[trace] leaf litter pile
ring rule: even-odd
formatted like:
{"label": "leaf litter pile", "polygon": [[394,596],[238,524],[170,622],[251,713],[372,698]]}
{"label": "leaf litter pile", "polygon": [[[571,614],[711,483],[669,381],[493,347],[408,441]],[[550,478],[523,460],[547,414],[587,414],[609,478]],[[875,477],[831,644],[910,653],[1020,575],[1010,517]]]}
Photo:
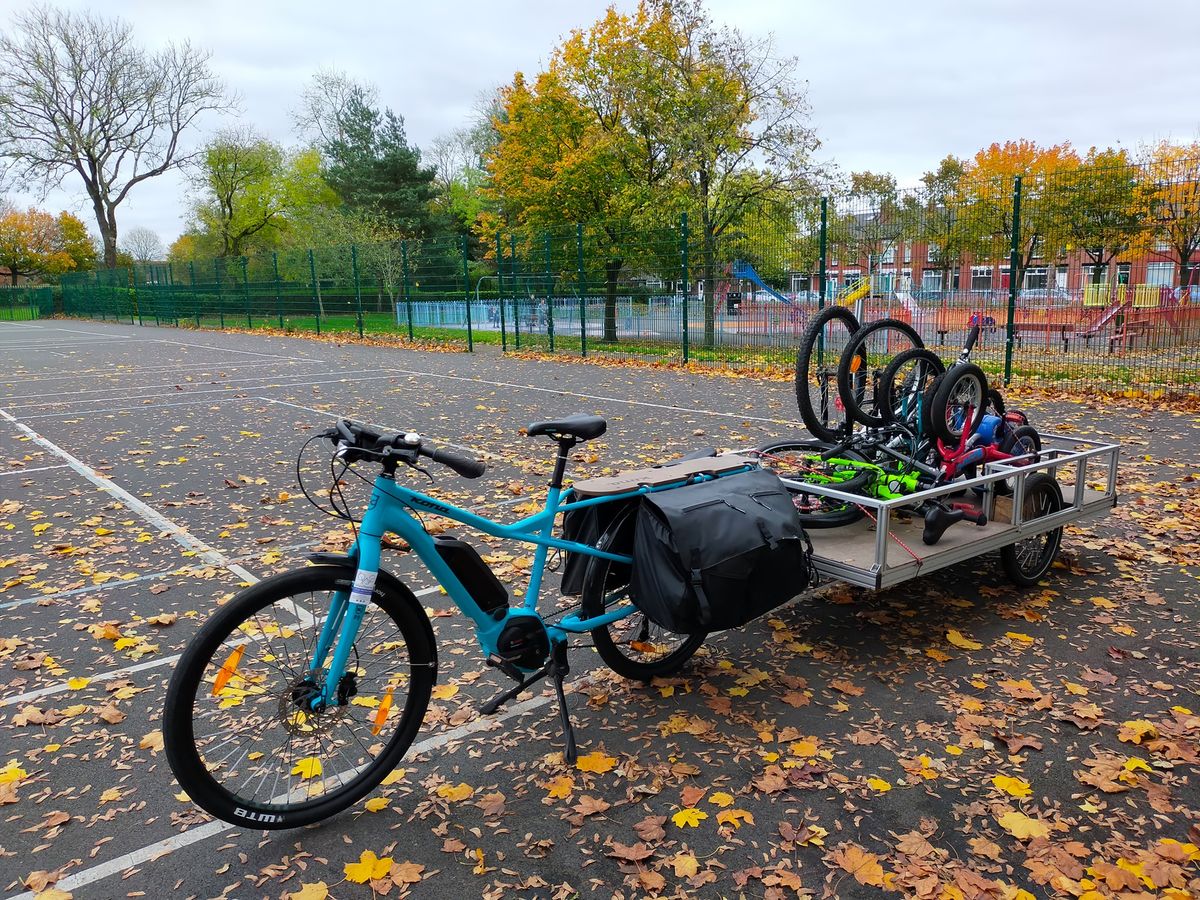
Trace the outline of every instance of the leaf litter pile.
{"label": "leaf litter pile", "polygon": [[[1121,505],[1109,518],[1068,528],[1061,560],[1038,588],[1020,592],[1004,581],[993,558],[970,563],[879,593],[833,583],[739,631],[713,636],[684,673],[643,686],[612,675],[586,649],[575,652],[570,697],[582,750],[576,767],[564,766],[553,706],[544,706],[411,757],[353,810],[316,829],[270,834],[233,830],[191,851],[188,878],[165,877],[152,862],[78,896],[395,897],[893,896],[927,898],[1200,898],[1200,616],[1196,562],[1200,557],[1199,426],[1194,415],[1132,406],[1103,410],[1033,399],[1040,425],[1097,437],[1096,421],[1122,440]],[[8,499],[0,511],[0,602],[46,590],[55,619],[10,615],[0,634],[0,687],[6,695],[61,682],[67,689],[38,701],[0,708],[0,888],[61,900],[71,894],[54,886],[128,831],[183,832],[207,820],[169,778],[157,729],[163,674],[93,681],[88,673],[177,652],[204,612],[237,585],[185,558],[166,580],[146,582],[137,609],[83,591],[70,603],[50,594],[160,570],[148,559],[130,566],[139,546],[164,541],[118,506],[59,517],[51,499],[32,504]],[[278,469],[266,480],[245,461],[187,501],[203,508],[214,540],[241,532],[259,572],[296,564],[283,544],[345,545],[346,535],[295,504]],[[477,704],[497,689],[459,615],[433,597],[442,668],[423,736],[478,721]],[[476,506],[538,498],[549,460],[517,446],[501,456],[512,475],[469,487],[443,479],[437,493]],[[641,464],[701,442],[694,433],[670,446],[656,440],[618,456],[614,437],[577,448],[572,468],[578,478]],[[532,562],[516,545],[480,543],[481,551],[508,584],[519,583]],[[761,436],[749,422],[703,438],[729,447]],[[65,655],[34,630],[47,624],[79,638]],[[141,463],[183,466],[187,454],[173,449]],[[496,431],[481,425],[466,442],[494,446]]]}

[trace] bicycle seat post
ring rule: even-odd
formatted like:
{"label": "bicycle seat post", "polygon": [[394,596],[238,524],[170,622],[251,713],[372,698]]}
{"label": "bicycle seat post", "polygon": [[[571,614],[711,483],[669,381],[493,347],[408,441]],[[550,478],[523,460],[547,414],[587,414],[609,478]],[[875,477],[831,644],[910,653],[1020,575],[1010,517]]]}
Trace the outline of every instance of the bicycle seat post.
{"label": "bicycle seat post", "polygon": [[551,481],[548,486],[553,489],[562,489],[569,452],[576,445],[577,441],[575,437],[567,435],[558,435],[557,440],[558,449]]}

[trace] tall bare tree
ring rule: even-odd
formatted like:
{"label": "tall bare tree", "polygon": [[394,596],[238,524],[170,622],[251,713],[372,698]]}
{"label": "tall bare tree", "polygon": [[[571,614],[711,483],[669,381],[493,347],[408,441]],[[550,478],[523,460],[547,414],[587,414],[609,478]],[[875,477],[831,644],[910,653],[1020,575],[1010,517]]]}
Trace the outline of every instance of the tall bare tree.
{"label": "tall bare tree", "polygon": [[378,99],[378,88],[372,84],[357,81],[344,71],[331,67],[318,69],[302,91],[300,106],[291,112],[294,127],[299,134],[320,148],[347,139],[348,113],[353,103],[374,107]]}
{"label": "tall bare tree", "polygon": [[188,163],[193,155],[180,142],[185,131],[205,112],[230,108],[222,83],[209,70],[209,54],[182,42],[152,53],[135,44],[131,26],[121,20],[37,6],[13,18],[13,29],[0,36],[0,172],[50,188],[57,186],[73,171],[80,177],[90,198],[103,245],[106,266],[116,265],[118,235],[116,211],[135,185]]}
{"label": "tall bare tree", "polygon": [[121,242],[121,248],[131,256],[136,263],[143,265],[150,262],[162,261],[166,258],[167,252],[158,234],[152,229],[140,226],[131,229],[127,232]]}

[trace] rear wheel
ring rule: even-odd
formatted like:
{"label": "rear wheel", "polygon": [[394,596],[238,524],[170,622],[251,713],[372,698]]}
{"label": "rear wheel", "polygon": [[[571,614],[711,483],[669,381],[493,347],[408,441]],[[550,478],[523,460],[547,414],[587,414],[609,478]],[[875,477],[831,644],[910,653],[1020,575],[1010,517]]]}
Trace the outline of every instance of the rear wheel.
{"label": "rear wheel", "polygon": [[900,319],[886,318],[865,325],[852,335],[840,358],[837,371],[837,380],[839,396],[850,418],[869,427],[881,427],[889,421],[881,408],[884,404],[882,389],[883,374],[894,357],[906,351],[923,348],[922,339],[914,328]]}
{"label": "rear wheel", "polygon": [[218,818],[245,828],[289,829],[322,820],[352,805],[376,786],[395,767],[415,737],[427,708],[437,667],[432,632],[417,600],[399,583],[381,574],[365,612],[335,704],[314,711],[311,701],[323,687],[326,670],[309,671],[312,651],[335,594],[348,594],[355,578],[354,569],[319,565],[274,576],[246,589],[214,615],[186,648],[172,676],[164,705],[163,736],[168,765],[194,803]]}
{"label": "rear wheel", "polygon": [[851,310],[838,306],[831,306],[814,315],[802,336],[796,364],[795,385],[798,409],[802,420],[809,431],[818,440],[835,441],[849,430],[850,419],[838,395],[837,382],[838,363],[843,349],[851,336],[861,326]]}
{"label": "rear wheel", "polygon": [[[638,608],[633,613],[617,621],[591,631],[594,646],[604,663],[615,672],[629,679],[645,681],[674,674],[680,670],[704,642],[707,633],[683,635],[672,632],[653,622]],[[583,583],[580,611],[584,618],[591,618],[625,604],[631,604],[630,565],[590,556]],[[632,551],[636,521],[636,506],[618,514],[597,543],[598,549],[624,554]]]}
{"label": "rear wheel", "polygon": [[[1051,567],[1061,544],[1062,526],[1054,529],[1031,535],[1001,549],[1001,564],[1009,579],[1022,588],[1034,586]],[[1022,521],[1028,523],[1050,516],[1062,509],[1062,493],[1057,481],[1047,473],[1039,472],[1028,476],[1025,481],[1022,505]]]}

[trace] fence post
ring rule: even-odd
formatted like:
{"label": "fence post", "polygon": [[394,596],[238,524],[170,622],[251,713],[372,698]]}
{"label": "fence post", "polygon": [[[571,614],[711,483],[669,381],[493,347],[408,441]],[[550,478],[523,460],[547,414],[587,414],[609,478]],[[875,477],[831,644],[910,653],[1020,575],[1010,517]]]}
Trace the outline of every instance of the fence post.
{"label": "fence post", "polygon": [[507,352],[506,316],[503,283],[503,251],[500,233],[497,229],[496,236],[497,287],[497,296],[499,312],[499,321],[501,334],[502,352]]}
{"label": "fence post", "polygon": [[220,327],[223,331],[225,327],[223,295],[223,283],[226,272],[224,258],[217,258],[213,260],[213,273],[216,286],[217,308]]}
{"label": "fence post", "polygon": [[317,335],[321,335],[321,306],[319,288],[315,266],[315,260],[313,250],[310,248],[307,252],[310,270],[310,279],[312,287],[312,292]]}
{"label": "fence post", "polygon": [[139,326],[144,324],[140,304],[140,298],[137,291],[137,268],[136,265],[130,269],[129,286],[129,290],[131,301],[133,305],[133,310],[131,310],[131,326],[133,323],[133,315],[136,311],[137,323]]}
{"label": "fence post", "polygon": [[461,249],[463,265],[464,291],[464,297],[466,305],[466,320],[467,330],[468,352],[473,352],[473,331],[471,309],[471,294],[469,264],[469,238],[465,232],[461,237]]}
{"label": "fence post", "polygon": [[194,309],[196,327],[200,328],[200,307],[199,298],[196,291],[196,280],[195,275],[194,260],[189,260],[189,267],[190,284]]}
{"label": "fence post", "polygon": [[273,275],[278,322],[280,330],[284,330],[284,321],[282,305],[281,286],[278,264],[277,252],[272,251],[272,259]]}
{"label": "fence post", "polygon": [[685,365],[689,360],[689,329],[688,306],[689,284],[689,250],[688,246],[689,236],[688,218],[686,211],[681,213],[680,220],[680,246],[681,276],[682,312],[681,322],[682,326],[682,358]]}
{"label": "fence post", "polygon": [[581,222],[576,225],[577,272],[579,301],[579,310],[581,341],[581,357],[587,357],[586,315],[585,308],[586,281],[584,263],[583,226]]}
{"label": "fence post", "polygon": [[519,321],[520,317],[519,296],[520,291],[517,280],[517,265],[515,233],[510,233],[510,253],[509,257],[510,269],[510,289],[513,296],[514,310],[514,341],[516,350],[520,351],[520,328]]}
{"label": "fence post", "polygon": [[550,236],[545,232],[544,237],[544,257],[545,264],[547,325],[549,345],[549,350],[552,354],[555,349],[554,322],[553,317],[553,278],[551,272],[552,262]]}
{"label": "fence post", "polygon": [[[824,310],[825,305],[827,286],[827,249],[828,227],[828,198],[823,196],[820,201],[819,252],[818,269],[818,311]],[[824,365],[824,328],[818,333],[818,365]]]}
{"label": "fence post", "polygon": [[248,258],[244,256],[239,257],[243,278],[243,294],[244,298],[247,322],[247,327],[252,328],[251,306],[250,293],[248,278]]}
{"label": "fence post", "polygon": [[406,309],[408,332],[408,336],[410,341],[414,340],[413,320],[412,311],[412,304],[410,292],[410,282],[409,267],[407,247],[407,240],[401,240],[402,266],[402,286]]}
{"label": "fence post", "polygon": [[359,268],[358,262],[357,245],[351,244],[352,268],[355,296],[357,328],[360,339],[364,336],[363,314]]}
{"label": "fence post", "polygon": [[1010,277],[1006,337],[1004,375],[1004,384],[1008,387],[1012,377],[1012,361],[1015,336],[1015,319],[1017,295],[1018,295],[1017,272],[1020,255],[1020,212],[1022,192],[1022,177],[1018,175],[1014,177],[1013,194],[1013,210],[1009,273]]}

